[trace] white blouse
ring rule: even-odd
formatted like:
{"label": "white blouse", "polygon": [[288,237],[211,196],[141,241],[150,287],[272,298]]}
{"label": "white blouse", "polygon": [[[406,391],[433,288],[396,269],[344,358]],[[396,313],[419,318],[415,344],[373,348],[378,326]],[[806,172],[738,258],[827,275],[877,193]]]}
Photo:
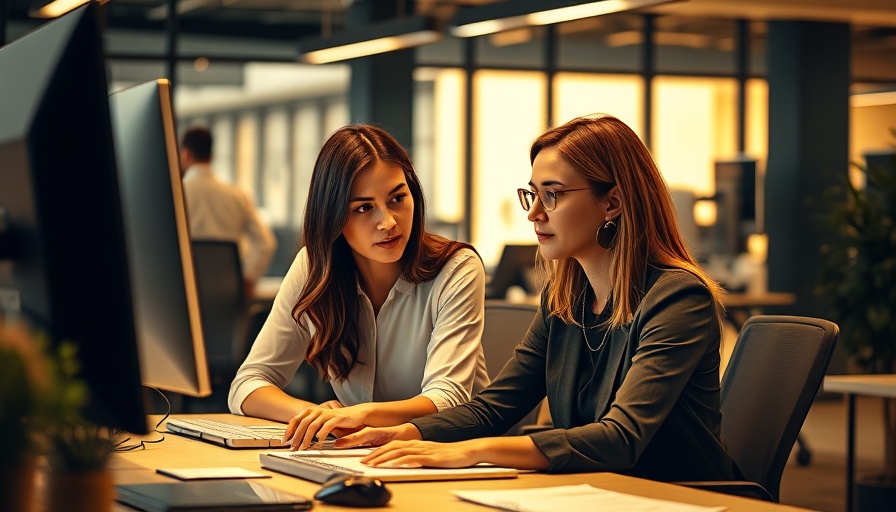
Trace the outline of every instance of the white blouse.
{"label": "white blouse", "polygon": [[[450,258],[434,280],[416,285],[399,278],[376,316],[369,299],[359,286],[360,309],[357,313],[365,338],[360,342],[358,364],[344,381],[330,380],[339,402],[346,406],[360,403],[403,400],[421,395],[430,399],[439,410],[467,402],[489,383],[484,356],[480,341],[484,322],[484,268],[478,256],[471,249],[461,249]],[[305,356],[309,341],[315,330],[306,314],[297,322],[293,320],[291,312],[308,277],[308,255],[303,247],[292,264],[275,298],[272,310],[254,343],[248,356],[236,374],[229,393],[229,409],[236,414],[243,414],[241,406],[246,397],[257,389],[266,386],[277,386],[282,389],[289,383]]]}

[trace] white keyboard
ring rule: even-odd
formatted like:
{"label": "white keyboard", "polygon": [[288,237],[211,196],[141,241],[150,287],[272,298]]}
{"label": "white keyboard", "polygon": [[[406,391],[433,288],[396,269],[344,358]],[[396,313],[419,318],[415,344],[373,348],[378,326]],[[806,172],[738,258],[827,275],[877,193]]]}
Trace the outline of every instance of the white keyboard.
{"label": "white keyboard", "polygon": [[285,425],[239,425],[215,420],[197,419],[170,419],[167,423],[168,431],[185,436],[199,439],[230,448],[283,448],[288,446],[281,442],[286,430]]}

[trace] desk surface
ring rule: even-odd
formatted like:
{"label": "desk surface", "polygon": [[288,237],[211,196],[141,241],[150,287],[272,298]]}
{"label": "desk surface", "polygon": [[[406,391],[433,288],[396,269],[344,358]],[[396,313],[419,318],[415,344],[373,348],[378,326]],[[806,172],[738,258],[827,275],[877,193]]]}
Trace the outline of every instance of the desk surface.
{"label": "desk surface", "polygon": [[758,308],[776,306],[788,306],[795,303],[796,297],[794,293],[772,292],[764,293],[724,293],[721,298],[723,303],[726,308]]}
{"label": "desk surface", "polygon": [[[494,509],[459,500],[450,492],[454,490],[485,489],[513,489],[589,483],[596,487],[648,497],[708,506],[726,506],[728,511],[795,511],[803,509],[720,494],[608,473],[596,473],[561,475],[530,473],[512,479],[393,483],[388,484],[393,493],[393,498],[386,509],[394,512],[422,510],[425,506],[430,512],[451,511],[486,511]],[[320,488],[318,484],[261,469],[257,456],[266,450],[232,450],[167,433],[162,443],[148,445],[145,450],[115,454],[112,463],[115,481],[120,484],[175,481],[154,472],[158,468],[170,468],[235,466],[270,474],[272,478],[258,481],[275,488],[310,497]],[[221,414],[199,416],[248,424],[267,423],[263,420]],[[316,502],[314,510],[348,510],[341,507],[335,507]],[[132,510],[123,505],[116,503],[116,511]]]}
{"label": "desk surface", "polygon": [[826,376],[824,379],[823,388],[825,392],[830,392],[868,396],[889,397],[896,397],[896,374],[863,374],[861,375],[840,375]]}

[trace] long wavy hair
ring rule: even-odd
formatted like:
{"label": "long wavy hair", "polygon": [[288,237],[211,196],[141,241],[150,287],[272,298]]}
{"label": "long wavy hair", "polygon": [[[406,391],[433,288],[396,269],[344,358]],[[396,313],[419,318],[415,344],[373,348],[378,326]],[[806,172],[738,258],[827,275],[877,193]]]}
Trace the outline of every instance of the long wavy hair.
{"label": "long wavy hair", "polygon": [[306,361],[314,367],[324,380],[345,380],[359,362],[358,355],[362,334],[357,313],[360,307],[357,289],[357,269],[351,248],[342,233],[348,219],[351,185],[359,174],[379,162],[388,162],[401,168],[414,201],[413,227],[400,262],[402,279],[415,284],[433,280],[455,252],[470,245],[446,239],[425,231],[425,208],[422,188],[408,154],[393,137],[382,129],[369,125],[358,124],[345,126],[331,135],[320,151],[313,170],[303,226],[303,237],[309,261],[308,278],[292,310],[293,319],[298,323],[306,313],[315,330],[305,355]]}
{"label": "long wavy hair", "polygon": [[[608,322],[611,329],[629,324],[644,293],[644,278],[648,265],[666,268],[679,268],[691,273],[703,282],[710,292],[716,305],[716,315],[720,325],[724,312],[720,299],[722,288],[707,276],[692,257],[678,227],[676,211],[668,188],[648,150],[632,129],[618,119],[607,114],[576,118],[562,125],[548,130],[534,141],[530,150],[531,163],[544,148],[555,148],[577,174],[588,181],[593,195],[602,199],[614,186],[618,188],[622,204],[620,216],[614,219],[618,227],[616,238],[609,250],[612,312]],[[549,262],[539,254],[536,265],[544,275],[550,313],[569,323],[578,325],[573,309],[574,301],[588,284],[585,274],[577,260],[570,258]]]}

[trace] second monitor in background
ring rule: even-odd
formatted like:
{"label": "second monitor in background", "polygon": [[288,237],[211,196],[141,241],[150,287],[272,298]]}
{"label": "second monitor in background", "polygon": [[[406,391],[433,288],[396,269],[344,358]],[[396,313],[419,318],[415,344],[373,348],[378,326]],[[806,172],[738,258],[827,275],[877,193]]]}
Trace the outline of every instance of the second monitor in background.
{"label": "second monitor in background", "polygon": [[168,80],[156,80],[115,93],[109,97],[129,257],[142,379],[144,385],[193,396],[208,396],[211,392],[185,203],[183,193],[173,110]]}
{"label": "second monitor in background", "polygon": [[534,244],[509,244],[504,246],[501,257],[486,287],[486,298],[493,299],[504,299],[509,288],[517,286],[523,289],[527,295],[535,295],[540,291],[540,287],[535,276],[535,269],[534,264],[538,246]]}

